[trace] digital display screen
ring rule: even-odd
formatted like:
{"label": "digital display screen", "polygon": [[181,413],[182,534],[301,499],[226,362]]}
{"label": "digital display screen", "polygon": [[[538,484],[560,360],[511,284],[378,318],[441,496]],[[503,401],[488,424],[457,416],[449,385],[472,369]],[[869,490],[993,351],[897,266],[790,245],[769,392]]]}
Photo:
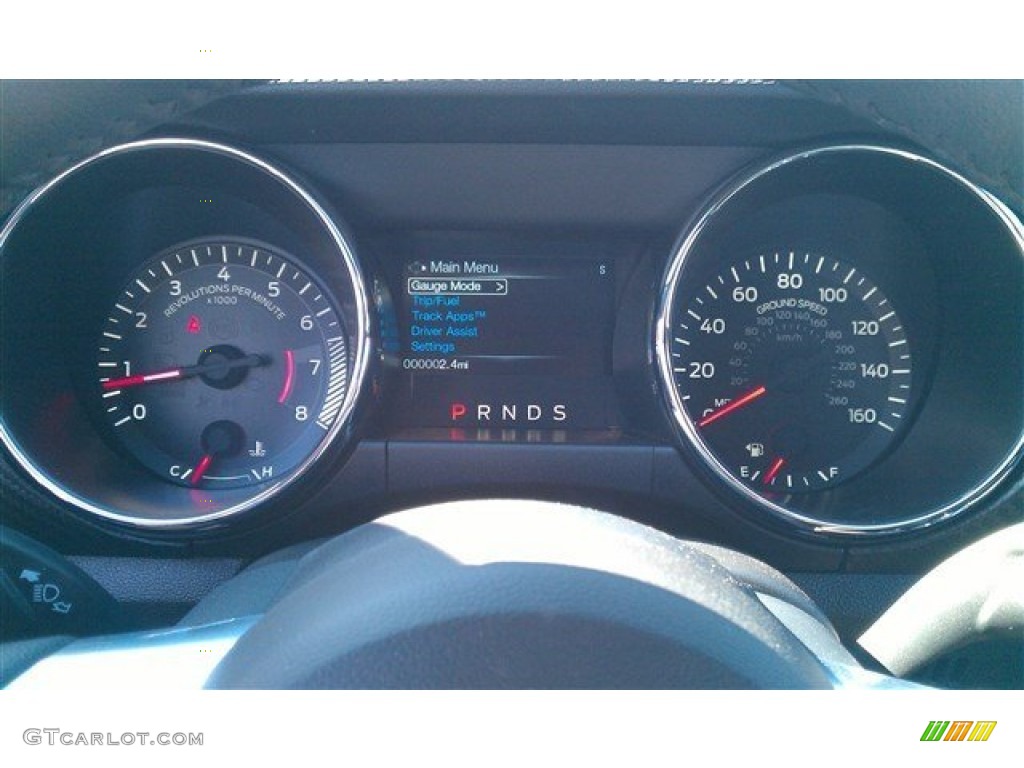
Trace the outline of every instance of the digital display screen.
{"label": "digital display screen", "polygon": [[607,429],[611,415],[611,352],[615,289],[613,262],[578,258],[542,259],[517,257],[419,259],[404,263],[398,304],[402,370],[406,398],[400,420],[404,426],[591,429]]}

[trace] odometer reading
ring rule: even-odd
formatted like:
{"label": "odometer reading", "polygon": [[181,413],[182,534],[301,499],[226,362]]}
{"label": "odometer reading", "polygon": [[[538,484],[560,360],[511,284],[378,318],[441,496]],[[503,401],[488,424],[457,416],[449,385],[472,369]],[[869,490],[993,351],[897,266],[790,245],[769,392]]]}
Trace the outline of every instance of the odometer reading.
{"label": "odometer reading", "polygon": [[246,242],[203,241],[179,246],[152,259],[133,275],[109,312],[98,343],[97,376],[102,409],[114,435],[134,458],[169,482],[209,490],[239,487],[274,481],[299,466],[320,447],[339,412],[348,384],[348,357],[341,318],[328,293],[295,260],[265,246]]}
{"label": "odometer reading", "polygon": [[665,346],[686,434],[717,470],[762,496],[812,492],[841,484],[874,464],[894,441],[907,414],[912,384],[911,350],[902,321],[881,290],[854,267],[824,254],[789,251],[757,254],[730,264],[703,284],[680,283],[671,311]]}

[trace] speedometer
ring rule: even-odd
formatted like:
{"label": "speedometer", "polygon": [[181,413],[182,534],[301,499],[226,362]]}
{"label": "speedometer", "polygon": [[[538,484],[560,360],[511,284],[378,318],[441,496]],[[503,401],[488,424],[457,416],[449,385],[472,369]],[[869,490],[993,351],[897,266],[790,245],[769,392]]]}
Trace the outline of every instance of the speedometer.
{"label": "speedometer", "polygon": [[727,262],[707,281],[680,287],[664,323],[663,363],[684,433],[712,467],[729,481],[765,497],[816,492],[845,483],[877,462],[898,439],[906,420],[913,382],[911,348],[899,314],[882,290],[855,267],[826,253],[782,249],[746,254]]}
{"label": "speedometer", "polygon": [[[766,526],[783,523],[789,532],[842,537],[899,536],[946,520],[964,511],[998,484],[1018,457],[1020,441],[1020,377],[1020,343],[1019,290],[1010,301],[1017,310],[997,311],[993,295],[1010,296],[1020,271],[1019,225],[986,194],[953,172],[924,157],[885,147],[855,145],[813,148],[781,156],[743,170],[713,194],[682,230],[664,271],[650,335],[657,386],[682,459],[726,505]],[[1005,247],[1007,272],[986,273],[963,254],[995,251]],[[973,213],[950,217],[953,209]]]}

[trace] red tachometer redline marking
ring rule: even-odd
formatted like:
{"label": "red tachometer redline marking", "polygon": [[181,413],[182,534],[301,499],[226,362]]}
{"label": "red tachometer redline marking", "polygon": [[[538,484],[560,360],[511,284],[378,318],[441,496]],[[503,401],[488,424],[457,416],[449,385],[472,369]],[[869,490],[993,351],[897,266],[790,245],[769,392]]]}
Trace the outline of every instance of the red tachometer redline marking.
{"label": "red tachometer redline marking", "polygon": [[698,422],[698,427],[702,428],[746,405],[766,393],[766,387],[762,385],[744,395],[737,399],[731,401],[719,409],[709,414]]}
{"label": "red tachometer redline marking", "polygon": [[784,459],[780,457],[774,462],[766,473],[763,478],[763,482],[767,485],[772,483],[785,463]]}
{"label": "red tachometer redline marking", "polygon": [[284,384],[278,397],[278,403],[282,404],[287,400],[291,393],[293,388],[295,368],[294,355],[291,350],[285,350],[284,352],[286,367]]}
{"label": "red tachometer redline marking", "polygon": [[102,388],[106,390],[111,390],[157,382],[173,380],[181,377],[183,373],[178,369],[174,369],[167,371],[144,375],[137,375],[116,379],[111,379],[102,383]]}
{"label": "red tachometer redline marking", "polygon": [[196,486],[201,482],[204,475],[210,466],[213,460],[213,456],[209,454],[202,457],[192,472],[190,478],[190,484]]}

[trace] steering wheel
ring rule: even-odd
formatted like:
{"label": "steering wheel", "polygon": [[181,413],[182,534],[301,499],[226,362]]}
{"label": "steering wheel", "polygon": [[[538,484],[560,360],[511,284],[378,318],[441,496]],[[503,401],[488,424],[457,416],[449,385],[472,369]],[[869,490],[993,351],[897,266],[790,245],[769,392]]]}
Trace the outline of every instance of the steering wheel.
{"label": "steering wheel", "polygon": [[[846,650],[821,610],[786,577],[757,559],[719,547],[679,540],[639,524],[590,509],[546,502],[495,500],[442,504],[394,513],[325,542],[298,546],[261,559],[208,595],[174,629],[59,642],[50,640],[22,653],[20,669],[7,669],[15,688],[117,687],[310,688],[872,688],[917,687],[912,683],[867,670]],[[958,553],[921,580],[864,635],[860,644],[894,673],[906,673],[982,631],[1019,631],[1024,615],[1019,589],[1024,551],[1024,525],[1018,523]]]}
{"label": "steering wheel", "polygon": [[[666,688],[822,688],[831,685],[826,666],[796,635],[812,625],[808,645],[851,662],[836,648],[827,648],[827,622],[810,601],[778,573],[747,557],[683,542],[640,525],[588,509],[541,502],[491,501],[444,504],[394,514],[323,544],[297,560],[273,604],[227,656],[209,681],[214,687],[299,688],[427,687],[482,688]],[[241,584],[214,596],[200,611],[210,611],[215,603],[224,616],[247,587]],[[765,606],[782,602],[797,617],[793,632]]]}

